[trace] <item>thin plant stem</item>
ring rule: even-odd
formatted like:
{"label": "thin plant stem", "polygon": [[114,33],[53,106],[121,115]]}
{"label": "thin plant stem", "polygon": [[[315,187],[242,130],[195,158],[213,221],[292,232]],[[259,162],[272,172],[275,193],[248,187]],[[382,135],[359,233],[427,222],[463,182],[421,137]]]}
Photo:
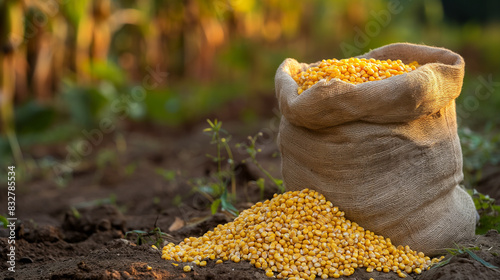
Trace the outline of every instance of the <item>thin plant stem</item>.
{"label": "thin plant stem", "polygon": [[230,171],[231,177],[231,192],[235,199],[236,195],[236,187],[235,172],[235,167],[233,155],[229,145],[228,144],[225,138],[223,138],[222,141],[223,142],[226,149],[226,151],[228,155],[230,167],[231,173]]}
{"label": "thin plant stem", "polygon": [[258,162],[254,156],[252,156],[252,163],[262,172],[277,186],[280,191],[284,190],[283,189],[283,188],[280,184],[276,183],[276,179]]}
{"label": "thin plant stem", "polygon": [[221,141],[219,131],[216,131],[217,148],[217,154],[218,170],[219,180],[220,178],[222,182],[222,177],[221,170],[222,172],[221,165],[221,150],[220,143]]}

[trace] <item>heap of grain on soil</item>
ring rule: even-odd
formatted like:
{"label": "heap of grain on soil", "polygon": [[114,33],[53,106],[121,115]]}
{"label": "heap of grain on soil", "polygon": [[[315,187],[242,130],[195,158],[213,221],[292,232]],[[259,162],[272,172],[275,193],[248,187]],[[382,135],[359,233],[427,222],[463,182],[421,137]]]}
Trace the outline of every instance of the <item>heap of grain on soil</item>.
{"label": "heap of grain on soil", "polygon": [[265,270],[267,276],[281,278],[295,279],[336,278],[353,274],[356,268],[364,268],[369,272],[374,270],[386,272],[392,271],[405,278],[407,273],[420,273],[435,261],[421,253],[413,251],[407,246],[394,246],[389,239],[375,234],[346,219],[343,212],[326,200],[324,196],[312,190],[305,189],[301,191],[288,192],[280,195],[275,194],[273,199],[258,203],[243,212],[232,222],[217,227],[200,237],[188,237],[178,245],[171,243],[163,248],[162,259],[198,263],[205,259],[230,260],[234,262],[248,261],[256,267]]}

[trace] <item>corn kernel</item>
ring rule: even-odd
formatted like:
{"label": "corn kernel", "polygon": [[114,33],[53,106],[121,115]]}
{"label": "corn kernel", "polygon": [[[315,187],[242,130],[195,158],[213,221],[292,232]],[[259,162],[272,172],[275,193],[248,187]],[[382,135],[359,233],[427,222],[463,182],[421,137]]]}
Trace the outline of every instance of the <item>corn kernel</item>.
{"label": "corn kernel", "polygon": [[183,269],[184,272],[190,272],[192,270],[191,266],[184,266]]}
{"label": "corn kernel", "polygon": [[387,60],[380,60],[360,58],[339,59],[332,59],[324,60],[317,66],[310,67],[306,70],[295,73],[292,77],[298,85],[298,93],[299,95],[321,80],[329,81],[334,78],[353,84],[360,84],[366,82],[380,80],[412,71],[420,66],[415,60],[409,64],[405,64],[400,60],[393,61],[389,59]]}

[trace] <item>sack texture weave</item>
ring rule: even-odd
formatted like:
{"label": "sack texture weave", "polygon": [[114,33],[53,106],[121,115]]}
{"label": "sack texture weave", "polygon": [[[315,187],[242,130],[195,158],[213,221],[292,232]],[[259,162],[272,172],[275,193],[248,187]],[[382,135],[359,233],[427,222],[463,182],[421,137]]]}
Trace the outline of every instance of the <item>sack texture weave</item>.
{"label": "sack texture weave", "polygon": [[432,255],[454,247],[453,243],[474,236],[476,213],[472,199],[458,184],[463,180],[462,163],[462,154],[457,131],[455,100],[460,94],[464,72],[464,61],[461,56],[447,49],[404,43],[397,43],[378,48],[359,57],[367,58],[401,60],[406,64],[416,60],[421,66],[414,71],[382,80],[354,85],[335,79],[328,82],[322,80],[301,94],[297,94],[298,85],[290,76],[317,63],[310,65],[288,58],[280,65],[275,78],[276,92],[282,117],[279,131],[278,142],[282,157],[282,174],[287,190],[314,189],[325,195],[328,200],[345,212],[347,218],[370,230],[389,238],[397,245],[408,245],[413,249]]}

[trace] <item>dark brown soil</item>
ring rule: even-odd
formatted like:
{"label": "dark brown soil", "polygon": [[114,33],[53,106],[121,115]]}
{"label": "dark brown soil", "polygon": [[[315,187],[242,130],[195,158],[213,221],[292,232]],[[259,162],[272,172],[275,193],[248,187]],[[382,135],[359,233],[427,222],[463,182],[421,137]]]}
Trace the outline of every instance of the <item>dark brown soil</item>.
{"label": "dark brown soil", "polygon": [[[120,131],[120,135],[110,135],[88,156],[83,158],[69,183],[63,187],[57,186],[52,178],[44,173],[34,174],[31,180],[19,181],[16,193],[16,213],[17,219],[15,253],[16,264],[14,273],[8,271],[7,255],[9,250],[7,229],[0,229],[0,246],[1,250],[0,279],[267,279],[263,272],[246,262],[217,264],[211,260],[206,267],[194,267],[192,272],[184,273],[181,265],[175,266],[169,261],[162,260],[159,252],[148,244],[136,245],[136,236],[124,234],[132,230],[152,231],[156,226],[169,235],[165,237],[166,242],[177,242],[188,236],[198,236],[220,224],[231,220],[230,214],[219,214],[212,216],[209,210],[209,201],[200,194],[191,192],[191,186],[186,182],[191,178],[206,176],[217,167],[205,154],[214,152],[209,143],[209,137],[200,132],[206,125],[193,125],[190,129],[176,130],[127,124]],[[426,271],[419,275],[412,274],[406,279],[500,279],[500,271],[486,267],[466,254],[460,254],[452,257],[449,264]],[[261,163],[273,174],[279,178],[279,157],[275,157],[276,120],[268,120],[253,126],[243,126],[236,124],[224,124],[226,129],[234,134],[233,144],[244,140],[247,135],[254,135],[262,128],[266,128],[267,138],[262,144]],[[257,201],[271,197],[276,189],[268,185],[262,198],[257,187],[251,181],[263,175],[249,163],[238,165],[237,171],[239,210],[247,208]],[[476,254],[493,265],[500,266],[500,235],[494,230],[485,235],[465,242],[462,246],[479,248]],[[46,147],[34,147],[30,152],[36,159],[49,155],[63,160],[67,154],[64,146]],[[359,268],[355,274],[343,279],[400,279],[395,273],[367,272]],[[98,160],[103,151],[114,151],[114,159],[103,163]],[[176,219],[184,221],[184,225],[174,232],[168,230]],[[175,178],[165,178],[159,173],[166,170],[175,170]],[[126,147],[117,148],[118,139],[125,139]],[[240,160],[244,158],[243,153],[235,151],[235,157]],[[6,198],[2,195],[0,199],[1,205],[6,205]],[[495,189],[489,188],[492,193],[498,192],[500,188]]]}

